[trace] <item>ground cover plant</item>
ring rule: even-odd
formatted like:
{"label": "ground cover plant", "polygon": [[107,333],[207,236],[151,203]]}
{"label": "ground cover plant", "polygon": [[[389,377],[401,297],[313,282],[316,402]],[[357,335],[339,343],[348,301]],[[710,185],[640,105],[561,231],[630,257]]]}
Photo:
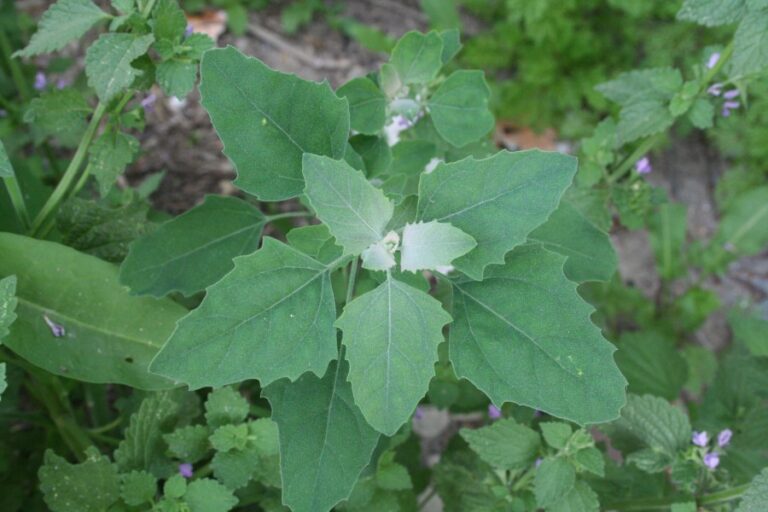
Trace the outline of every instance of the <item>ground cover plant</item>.
{"label": "ground cover plant", "polygon": [[[739,259],[761,253],[768,244],[768,188],[757,147],[734,148],[735,166],[717,186],[722,217],[711,239],[688,240],[686,210],[644,179],[653,171],[655,150],[673,130],[711,130],[727,146],[723,128],[749,112],[750,91],[764,91],[768,64],[768,3],[758,0],[686,0],[676,14],[679,26],[717,26],[722,40],[697,50],[682,66],[630,69],[595,88],[614,108],[578,146],[578,154],[498,150],[490,140],[495,121],[483,71],[463,68],[461,33],[453,27],[403,35],[382,67],[334,88],[281,72],[231,46],[215,48],[212,39],[191,30],[177,0],[58,0],[43,14],[33,32],[11,2],[2,2],[3,115],[0,133],[0,333],[1,509],[72,511],[417,510],[431,508],[437,495],[444,511],[595,511],[599,510],[756,511],[768,508],[768,320],[758,304],[743,303],[728,313],[734,343],[719,354],[690,341],[721,301],[704,283]],[[115,185],[137,155],[154,86],[181,99],[196,88],[236,173],[236,195],[208,195],[201,204],[174,218],[153,209],[148,199],[162,175],[153,176],[136,188]],[[609,232],[616,227],[647,230],[662,285],[654,300],[621,282]],[[425,464],[417,432],[426,415],[437,409],[469,414],[472,420],[447,440],[435,464]],[[60,51],[73,40],[88,40],[83,75],[53,80],[73,63],[38,71],[34,59]],[[740,129],[760,141],[759,117]],[[432,18],[441,10],[434,2],[422,2]]]}

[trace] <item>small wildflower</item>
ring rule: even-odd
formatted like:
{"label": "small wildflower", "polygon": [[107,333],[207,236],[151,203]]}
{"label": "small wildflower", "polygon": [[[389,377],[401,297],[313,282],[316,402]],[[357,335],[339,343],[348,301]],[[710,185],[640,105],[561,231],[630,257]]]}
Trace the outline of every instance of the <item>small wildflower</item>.
{"label": "small wildflower", "polygon": [[648,157],[643,157],[635,164],[635,168],[637,173],[643,175],[648,174],[652,172],[652,167]]}
{"label": "small wildflower", "polygon": [[710,470],[714,470],[718,466],[720,462],[720,458],[718,453],[712,452],[708,453],[704,456],[704,463]]}
{"label": "small wildflower", "polygon": [[737,89],[731,89],[733,90],[726,91],[723,95],[724,99],[731,100],[738,97],[740,95],[740,91]]}
{"label": "small wildflower", "polygon": [[731,430],[727,428],[723,430],[718,434],[717,442],[719,447],[724,447],[729,444],[733,434]]}
{"label": "small wildflower", "polygon": [[500,409],[491,403],[488,407],[488,414],[489,418],[493,420],[498,419],[502,417],[502,413]]}
{"label": "small wildflower", "polygon": [[707,89],[708,94],[715,96],[720,96],[721,93],[724,86],[722,83],[715,83]]}
{"label": "small wildflower", "polygon": [[421,420],[424,416],[424,411],[422,407],[418,406],[415,411],[414,414],[413,419],[416,420]]}
{"label": "small wildflower", "polygon": [[154,93],[150,93],[150,94],[143,99],[142,99],[140,103],[144,110],[148,112],[152,111],[154,109],[153,106],[157,98],[155,94]]}
{"label": "small wildflower", "polygon": [[35,76],[34,85],[33,85],[36,90],[41,91],[46,88],[47,84],[47,79],[44,73],[40,71],[38,71]]}
{"label": "small wildflower", "polygon": [[47,315],[43,315],[43,319],[50,329],[53,336],[56,337],[61,337],[65,336],[66,332],[65,328],[61,325],[51,320]]}
{"label": "small wildflower", "polygon": [[57,80],[56,85],[57,89],[61,90],[69,86],[71,82],[69,79],[62,77]]}
{"label": "small wildflower", "polygon": [[194,28],[191,24],[187,24],[186,28],[185,29],[184,37],[188,37],[192,35],[194,32]]}
{"label": "small wildflower", "polygon": [[694,431],[692,435],[692,443],[697,446],[702,447],[708,446],[709,439],[708,435],[706,431],[698,432]]}
{"label": "small wildflower", "polygon": [[542,458],[537,458],[534,463],[535,468],[537,468],[542,464],[543,460]]}
{"label": "small wildflower", "polygon": [[191,478],[193,475],[193,465],[189,463],[181,463],[183,464],[179,464],[178,469],[180,475],[185,478]]}
{"label": "small wildflower", "polygon": [[393,118],[391,122],[385,126],[385,132],[387,140],[389,146],[394,146],[400,139],[400,133],[409,127],[410,123],[406,117],[401,115],[398,115]]}
{"label": "small wildflower", "polygon": [[731,113],[731,110],[737,109],[740,107],[740,103],[737,101],[726,101],[723,105],[722,112],[722,116],[725,117],[729,117]]}
{"label": "small wildflower", "polygon": [[707,68],[709,69],[713,69],[717,64],[720,59],[721,55],[719,52],[714,52],[709,58],[707,64]]}

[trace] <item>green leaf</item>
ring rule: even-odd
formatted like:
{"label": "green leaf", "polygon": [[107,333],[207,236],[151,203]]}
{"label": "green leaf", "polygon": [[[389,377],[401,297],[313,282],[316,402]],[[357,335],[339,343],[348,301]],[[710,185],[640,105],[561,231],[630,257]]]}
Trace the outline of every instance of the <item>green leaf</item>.
{"label": "green leaf", "polygon": [[323,224],[316,224],[318,225],[304,226],[292,229],[287,235],[287,240],[289,244],[305,254],[323,263],[328,264],[344,255],[342,249],[335,244],[335,240],[329,231],[327,226]]}
{"label": "green leaf", "polygon": [[438,33],[434,31],[424,35],[418,32],[410,32],[406,34],[398,41],[393,50],[389,63],[394,67],[401,82],[406,85],[415,84],[425,84],[434,79],[442,66],[442,59],[443,45],[442,40]]}
{"label": "green leaf", "polygon": [[[728,315],[728,322],[733,334],[734,339],[746,346],[749,351],[755,356],[762,357],[768,357],[768,336],[765,335],[768,331],[768,319],[762,318],[758,311],[752,311],[733,308]],[[0,327],[2,322],[2,303],[0,300]],[[2,329],[0,328],[0,338],[2,338]],[[0,288],[3,286],[0,281]]]}
{"label": "green leaf", "polygon": [[0,279],[0,342],[9,334],[9,329],[17,317],[15,312],[18,302],[16,295],[17,278],[12,275]]}
{"label": "green leaf", "polygon": [[103,102],[107,102],[127,88],[133,83],[134,79],[143,73],[130,63],[146,53],[154,40],[152,35],[139,36],[125,33],[107,33],[102,35],[87,49],[85,61],[85,70],[88,77],[88,84],[95,89],[99,99]]}
{"label": "green leaf", "polygon": [[216,432],[229,428],[243,430],[242,446],[228,450],[220,450],[212,459],[211,466],[217,479],[230,489],[236,489],[246,486],[251,479],[259,481],[263,484],[280,486],[278,432],[277,425],[269,418],[238,425],[225,425]]}
{"label": "green leaf", "polygon": [[668,340],[659,334],[651,331],[628,332],[621,335],[615,359],[619,367],[629,383],[628,391],[635,394],[650,394],[662,397],[671,401],[677,398],[687,378],[687,364],[685,359],[676,351],[674,341]]}
{"label": "green leaf", "polygon": [[213,428],[229,424],[234,424],[243,422],[247,417],[249,410],[249,406],[248,402],[235,388],[227,386],[213,391],[208,395],[205,405],[206,412],[205,415],[208,425]]}
{"label": "green leaf", "polygon": [[99,191],[102,197],[106,195],[112,187],[118,177],[134,159],[139,150],[139,141],[131,135],[115,130],[107,130],[95,140],[89,149],[91,172],[99,185]]}
{"label": "green leaf", "polygon": [[559,422],[544,422],[539,425],[545,440],[549,446],[558,450],[564,449],[572,434],[572,430],[569,424]]}
{"label": "green leaf", "polygon": [[663,279],[670,280],[680,276],[686,272],[686,268],[683,251],[686,236],[687,220],[687,207],[680,203],[666,203],[658,206],[658,211],[651,215],[648,221],[649,238],[654,252],[657,270]]}
{"label": "green leaf", "polygon": [[547,249],[567,257],[564,270],[568,278],[579,283],[589,281],[609,281],[617,270],[617,257],[608,234],[596,226],[569,202],[564,200],[559,205],[546,222],[529,234],[528,241],[540,244]]}
{"label": "green leaf", "polygon": [[186,481],[180,474],[176,474],[166,480],[165,484],[163,489],[165,497],[172,498],[178,498],[182,497],[185,493],[187,488]]}
{"label": "green leaf", "polygon": [[586,482],[578,481],[568,493],[552,505],[547,508],[547,512],[600,512],[600,506],[597,494],[591,489]]}
{"label": "green leaf", "polygon": [[120,271],[120,282],[130,287],[133,294],[161,297],[175,291],[189,296],[214,284],[227,274],[234,266],[232,260],[236,257],[256,251],[266,219],[259,209],[235,197],[207,196],[203,204],[165,223],[155,230],[133,243]]}
{"label": "green leaf", "polygon": [[405,225],[403,232],[401,269],[405,271],[434,270],[441,266],[448,266],[455,259],[471,251],[477,244],[473,238],[451,224],[432,221]]}
{"label": "green leaf", "polygon": [[743,495],[736,512],[759,512],[765,509],[766,502],[768,504],[768,468],[767,468],[754,478],[746,492]]}
{"label": "green leaf", "polygon": [[678,20],[690,21],[707,26],[715,26],[733,23],[739,21],[744,15],[746,11],[744,0],[685,0],[680,10],[677,15]]}
{"label": "green leaf", "polygon": [[726,250],[741,255],[753,255],[763,250],[768,242],[768,186],[762,186],[751,190],[742,195],[731,204],[722,218],[715,238],[716,242],[721,244]]}
{"label": "green leaf", "polygon": [[508,401],[532,407],[580,424],[603,422],[616,418],[625,401],[624,388],[626,382],[613,361],[613,346],[603,338],[600,331],[589,319],[594,309],[578,296],[575,284],[567,280],[562,270],[564,257],[535,247],[523,247],[510,253],[504,266],[490,267],[483,282],[473,282],[463,278],[454,282],[454,317],[449,340],[450,357],[458,376],[466,378],[485,393],[498,405]]}
{"label": "green leaf", "polygon": [[86,33],[94,24],[110,17],[90,0],[59,0],[48,8],[40,20],[37,32],[33,35],[28,45],[22,50],[16,52],[13,57],[30,57],[59,50],[72,40],[78,39]]}
{"label": "green leaf", "polygon": [[536,502],[539,507],[547,508],[555,504],[569,494],[574,487],[575,483],[576,473],[574,468],[565,458],[546,458],[536,470],[534,481],[534,490],[536,498]]}
{"label": "green leaf", "polygon": [[175,458],[190,463],[194,463],[204,459],[210,449],[209,441],[208,440],[210,433],[208,427],[201,425],[188,426],[183,427],[163,436],[164,441],[168,446],[168,452]]}
{"label": "green leaf", "polygon": [[197,63],[186,61],[171,59],[158,64],[156,71],[156,79],[165,94],[169,96],[174,96],[178,98],[184,98],[193,90],[197,76]]}
{"label": "green leaf", "polygon": [[279,428],[283,502],[295,512],[328,510],[349,496],[361,472],[368,464],[380,436],[365,420],[353,398],[351,388],[347,378],[348,364],[344,361],[340,363],[332,362],[322,380],[307,372],[294,382],[283,379],[272,384],[262,392],[272,405],[272,419],[277,422]]}
{"label": "green leaf", "polygon": [[689,446],[692,432],[688,418],[680,409],[668,403],[665,399],[648,395],[628,395],[626,407],[621,411],[621,418],[615,422],[616,427],[633,435],[645,444],[648,448],[672,456],[679,450]]}
{"label": "green leaf", "polygon": [[338,96],[347,98],[349,104],[352,129],[361,133],[375,135],[383,128],[385,122],[387,101],[382,91],[368,78],[362,77],[351,80],[336,91]]}
{"label": "green leaf", "polygon": [[214,449],[220,452],[226,452],[232,450],[243,450],[248,440],[248,424],[241,423],[236,425],[228,424],[217,428],[210,437],[211,444]]}
{"label": "green leaf", "polygon": [[440,35],[443,42],[443,47],[442,58],[443,64],[446,64],[456,56],[462,48],[460,32],[456,27],[451,29],[440,31]]}
{"label": "green leaf", "polygon": [[159,0],[154,9],[152,18],[154,22],[153,31],[156,40],[168,40],[174,42],[180,40],[184,34],[187,24],[187,20],[183,10],[179,6],[177,0]]}
{"label": "green leaf", "polygon": [[681,356],[686,360],[688,376],[685,385],[685,389],[694,396],[699,396],[703,387],[709,386],[714,378],[717,370],[717,359],[714,353],[709,349],[705,347],[696,345],[686,345],[681,352]]}
{"label": "green leaf", "polygon": [[157,492],[157,479],[151,474],[145,471],[134,471],[121,475],[121,480],[120,495],[127,505],[132,506],[139,506],[148,503],[152,503]]}
{"label": "green leaf", "polygon": [[238,504],[238,498],[227,488],[214,480],[206,478],[192,481],[188,484],[187,489],[183,497],[184,501],[188,506],[190,512],[226,512],[233,509]]}
{"label": "green leaf", "polygon": [[347,348],[346,356],[350,366],[349,379],[355,399],[369,424],[386,435],[393,435],[410,416],[425,393],[434,374],[434,365],[437,359],[437,347],[443,340],[442,327],[452,320],[442,308],[439,302],[427,294],[388,276],[376,289],[356,298],[346,306],[336,324],[343,332],[342,341]]}
{"label": "green leaf", "polygon": [[7,153],[2,141],[0,141],[0,178],[14,178],[15,174]]}
{"label": "green leaf", "polygon": [[92,110],[80,92],[72,88],[65,89],[47,92],[31,101],[28,108],[24,114],[24,122],[33,124],[33,128],[36,132],[36,139],[41,140],[47,136],[56,137],[63,145],[76,147],[87,126],[86,118]]}
{"label": "green leaf", "polygon": [[79,464],[71,464],[51,450],[46,450],[43,465],[39,468],[38,476],[44,500],[52,512],[103,512],[119,500],[119,479],[116,467],[109,461],[108,457],[100,455],[95,447],[91,447],[86,450],[87,459]]}
{"label": "green leaf", "polygon": [[574,461],[578,467],[590,472],[599,477],[605,477],[605,460],[601,451],[594,447],[588,447],[578,451],[574,457]]}
{"label": "green leaf", "polygon": [[507,252],[524,242],[531,231],[543,223],[556,208],[561,197],[570,184],[576,171],[576,159],[562,154],[535,151],[501,152],[490,158],[479,160],[470,157],[454,163],[438,165],[432,173],[422,175],[419,190],[418,219],[424,221],[448,222],[474,238],[478,246],[469,253],[455,260],[453,264],[457,269],[474,279],[482,279],[485,267],[491,264],[502,264]]}
{"label": "green leaf", "polygon": [[714,119],[715,111],[713,103],[708,98],[698,98],[694,101],[693,105],[688,113],[688,118],[695,127],[702,130],[706,130],[714,126]]}
{"label": "green leaf", "polygon": [[488,103],[490,92],[482,71],[459,70],[451,74],[430,97],[427,104],[431,118],[438,133],[453,146],[462,147],[481,138],[490,132],[494,125],[494,115],[489,111]]}
{"label": "green leaf", "polygon": [[302,173],[302,157],[305,152],[340,159],[345,153],[349,131],[349,111],[346,99],[338,98],[327,83],[318,84],[272,70],[259,60],[245,56],[233,47],[207,51],[202,58],[200,91],[203,105],[209,113],[213,124],[225,147],[224,152],[233,161],[238,173],[236,186],[266,201],[283,200],[301,194],[304,188]]}
{"label": "green leaf", "polygon": [[[36,365],[58,375],[89,382],[120,383],[143,389],[161,389],[171,387],[173,383],[147,372],[149,361],[172,331],[177,320],[187,311],[172,301],[132,297],[117,281],[117,268],[111,264],[58,244],[0,232],[0,277],[16,274],[18,281],[18,320],[13,326],[6,344],[19,355]],[[63,336],[58,336],[51,324],[63,328]]]}
{"label": "green leaf", "polygon": [[768,67],[768,10],[752,12],[742,20],[734,37],[734,52],[729,64],[728,72],[731,77],[736,78],[760,73]]}
{"label": "green leaf", "polygon": [[396,453],[393,451],[387,451],[379,459],[377,466],[375,477],[376,485],[381,489],[395,491],[413,489],[413,484],[410,475],[406,467],[396,462],[395,457]]}
{"label": "green leaf", "polygon": [[370,245],[379,241],[384,235],[384,230],[392,216],[394,207],[381,191],[369,183],[361,172],[354,169],[345,162],[321,156],[308,154],[304,156],[303,172],[306,183],[305,193],[318,218],[323,221],[347,254],[359,254]]}
{"label": "green leaf", "polygon": [[272,238],[265,238],[261,249],[253,254],[236,258],[234,269],[218,282],[209,287],[201,305],[181,320],[173,334],[151,364],[152,371],[186,383],[193,389],[205,386],[220,386],[249,379],[259,379],[263,387],[282,377],[295,379],[307,370],[320,374],[336,355],[335,304],[329,276],[329,267]]}
{"label": "green leaf", "polygon": [[517,424],[513,419],[502,419],[482,428],[474,430],[464,428],[460,432],[461,437],[467,442],[472,450],[480,456],[480,458],[495,468],[503,470],[513,470],[524,469],[531,465],[536,457],[541,443],[539,434],[526,426]]}

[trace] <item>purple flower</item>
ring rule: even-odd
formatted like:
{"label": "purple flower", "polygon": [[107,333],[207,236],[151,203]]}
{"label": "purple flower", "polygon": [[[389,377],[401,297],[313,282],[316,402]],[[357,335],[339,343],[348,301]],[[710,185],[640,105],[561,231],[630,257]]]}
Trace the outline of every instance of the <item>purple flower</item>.
{"label": "purple flower", "polygon": [[733,90],[726,91],[723,95],[724,99],[731,100],[738,97],[740,95],[740,91],[737,89],[731,89]]}
{"label": "purple flower", "polygon": [[500,409],[494,405],[493,404],[489,404],[488,409],[488,414],[489,418],[493,420],[498,419],[502,417],[502,413]]}
{"label": "purple flower", "polygon": [[697,446],[702,447],[708,446],[709,439],[708,435],[706,431],[698,432],[694,431],[692,435],[692,443]]}
{"label": "purple flower", "polygon": [[712,452],[708,453],[704,456],[704,463],[709,469],[714,470],[718,466],[720,462],[720,458],[718,453]]}
{"label": "purple flower", "polygon": [[179,464],[178,468],[179,474],[185,478],[191,478],[193,475],[193,465],[189,463],[181,463],[183,464]]}
{"label": "purple flower", "polygon": [[542,458],[537,458],[534,463],[535,468],[537,468],[542,464],[543,460]]}
{"label": "purple flower", "polygon": [[56,337],[62,337],[66,335],[66,330],[62,325],[58,324],[50,319],[47,315],[43,315],[43,319],[50,329],[53,336]]}
{"label": "purple flower", "polygon": [[732,430],[726,428],[726,429],[722,430],[718,435],[717,441],[719,447],[724,447],[729,444],[733,434]]}
{"label": "purple flower", "polygon": [[40,91],[46,88],[47,84],[47,79],[44,73],[40,71],[38,71],[35,76],[34,84],[33,86],[36,90]]}
{"label": "purple flower", "polygon": [[186,37],[188,37],[194,33],[194,28],[191,24],[187,24],[184,35]]}
{"label": "purple flower", "polygon": [[722,92],[722,89],[724,85],[721,83],[715,83],[707,89],[707,92],[711,95],[715,96],[719,96]]}
{"label": "purple flower", "polygon": [[720,59],[721,55],[719,52],[715,52],[710,56],[706,65],[708,69],[711,69],[715,67]]}
{"label": "purple flower", "polygon": [[144,110],[149,112],[153,110],[153,105],[155,102],[157,98],[155,94],[151,92],[148,96],[141,100],[140,104],[144,109]]}
{"label": "purple flower", "polygon": [[65,78],[62,77],[57,80],[56,85],[57,89],[61,90],[69,86],[71,82],[69,79]]}
{"label": "purple flower", "polygon": [[726,101],[723,105],[722,112],[722,116],[725,117],[729,117],[731,113],[731,110],[740,108],[740,102],[736,101]]}
{"label": "purple flower", "polygon": [[417,406],[416,410],[415,410],[413,418],[414,420],[418,420],[422,419],[424,415],[424,411],[422,407],[421,406]]}
{"label": "purple flower", "polygon": [[648,157],[643,157],[635,163],[635,168],[637,173],[643,175],[648,174],[652,172],[652,167]]}

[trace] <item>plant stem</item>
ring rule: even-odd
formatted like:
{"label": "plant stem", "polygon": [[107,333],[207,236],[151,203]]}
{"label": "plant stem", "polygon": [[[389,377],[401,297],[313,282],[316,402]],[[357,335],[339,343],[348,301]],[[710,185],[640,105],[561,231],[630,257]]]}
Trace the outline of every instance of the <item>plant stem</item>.
{"label": "plant stem", "polygon": [[51,214],[55,211],[66,196],[72,183],[75,179],[82,164],[87,154],[88,148],[95,135],[101,120],[106,112],[106,103],[99,102],[84,135],[79,144],[73,157],[62,178],[55,189],[38,214],[32,226],[31,234],[34,236],[38,234],[41,228]]}
{"label": "plant stem", "polygon": [[19,219],[24,230],[29,230],[31,223],[25,201],[23,195],[16,178],[12,176],[13,177],[5,177],[4,182],[13,207]]}
{"label": "plant stem", "polygon": [[312,217],[313,215],[312,213],[305,211],[297,211],[295,212],[288,212],[271,215],[266,216],[266,222],[272,222],[278,220],[287,218],[291,218]]}
{"label": "plant stem", "polygon": [[351,301],[354,295],[354,290],[356,278],[357,273],[359,264],[359,257],[357,257],[350,263],[350,270],[347,282],[347,288],[345,300],[345,306]]}

